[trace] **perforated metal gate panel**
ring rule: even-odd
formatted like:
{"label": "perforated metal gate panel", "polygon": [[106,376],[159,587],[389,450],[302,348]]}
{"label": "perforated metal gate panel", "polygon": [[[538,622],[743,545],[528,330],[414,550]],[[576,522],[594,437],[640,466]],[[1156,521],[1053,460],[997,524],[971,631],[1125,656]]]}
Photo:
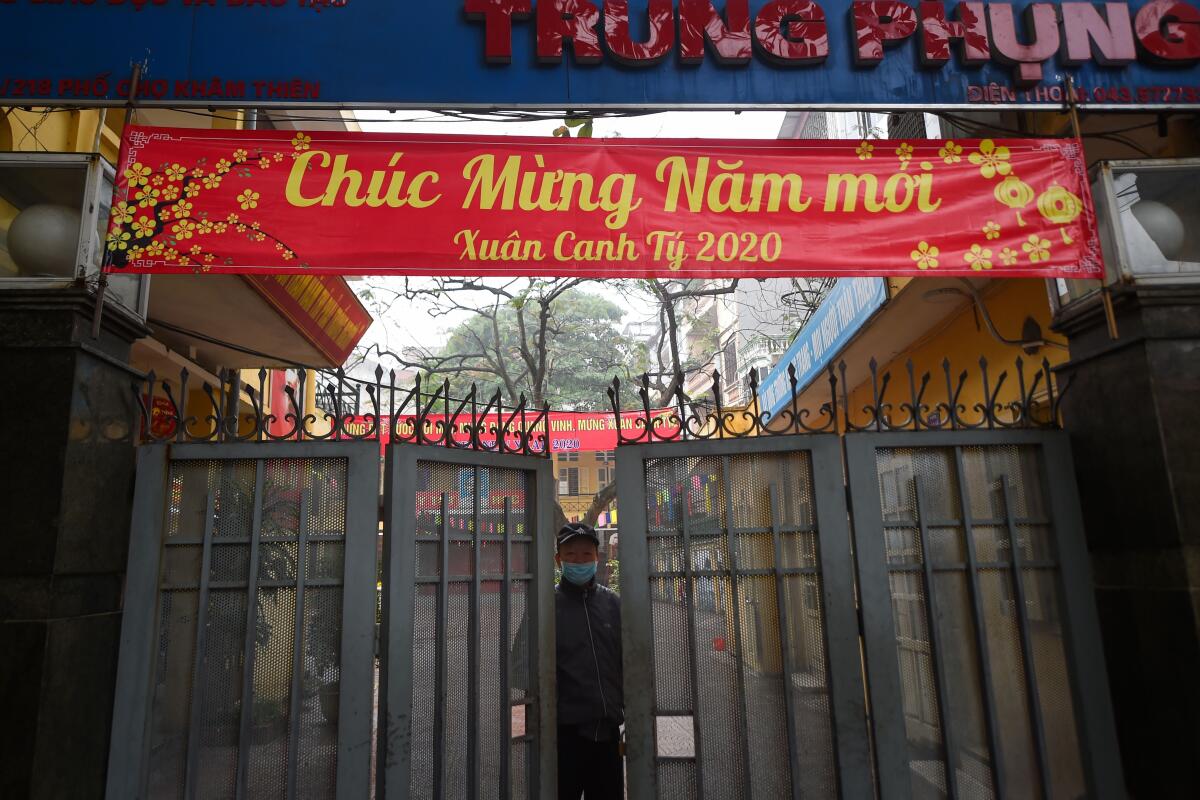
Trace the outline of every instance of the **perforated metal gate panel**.
{"label": "perforated metal gate panel", "polygon": [[630,797],[738,799],[864,797],[871,791],[839,448],[834,437],[808,437],[801,441],[770,440],[669,444],[621,448],[617,453],[622,522],[621,547]]}
{"label": "perforated metal gate panel", "polygon": [[547,459],[393,445],[388,455],[385,619],[387,626],[381,675],[381,714],[387,734],[381,742],[379,797],[472,800],[550,797],[538,789],[553,785],[553,720],[553,646],[538,620],[554,618],[546,610],[553,591],[553,537],[548,517],[549,465]]}
{"label": "perforated metal gate panel", "polygon": [[351,510],[354,500],[374,512],[379,458],[361,446],[263,445],[188,445],[148,448],[140,465],[121,661],[109,796],[160,798],[326,798],[365,796],[367,780],[346,771],[370,770],[358,755],[347,757],[348,738],[370,738],[372,585],[360,584],[374,574],[374,514]]}
{"label": "perforated metal gate panel", "polygon": [[1116,758],[1091,593],[1066,447],[1055,434],[1018,432],[964,434],[881,434],[847,438],[869,679],[884,798],[1066,798],[1120,796],[1119,778],[1112,775]]}

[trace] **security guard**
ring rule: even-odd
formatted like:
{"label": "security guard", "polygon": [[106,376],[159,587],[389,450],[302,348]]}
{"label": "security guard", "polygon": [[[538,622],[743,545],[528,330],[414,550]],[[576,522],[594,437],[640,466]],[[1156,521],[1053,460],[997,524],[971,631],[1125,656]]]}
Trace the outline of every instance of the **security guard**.
{"label": "security guard", "polygon": [[592,527],[583,523],[568,523],[558,532],[556,562],[562,569],[562,580],[556,588],[556,630],[559,800],[621,800],[624,796],[623,765],[620,750],[620,727],[623,722],[622,655],[620,605],[617,593],[595,582],[598,559],[599,537]]}

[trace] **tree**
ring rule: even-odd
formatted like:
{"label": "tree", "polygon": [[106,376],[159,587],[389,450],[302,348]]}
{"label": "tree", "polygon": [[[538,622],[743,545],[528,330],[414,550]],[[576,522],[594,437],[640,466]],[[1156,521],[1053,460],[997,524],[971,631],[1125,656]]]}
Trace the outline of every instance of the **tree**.
{"label": "tree", "polygon": [[[727,303],[735,302],[740,279],[727,281],[673,280],[650,279],[626,282],[627,291],[649,297],[655,305],[658,321],[657,331],[650,347],[649,360],[656,369],[649,372],[651,395],[650,401],[653,406],[673,406],[678,392],[687,398],[682,385],[688,375],[710,363],[720,348],[719,331],[712,329],[691,337],[692,347],[685,349],[681,340],[681,331],[698,323],[695,313],[699,302],[711,296]],[[786,310],[786,317],[797,333],[805,326],[836,280],[829,278],[794,278],[790,280],[792,289],[780,297]],[[582,519],[594,525],[600,514],[617,498],[615,481],[596,494]]]}
{"label": "tree", "polygon": [[[657,332],[649,347],[651,403],[655,405],[672,405],[687,376],[708,365],[721,349],[720,332],[716,328],[696,330],[699,321],[697,311],[701,300],[711,297],[730,306],[742,306],[743,310],[766,303],[782,304],[783,320],[796,334],[805,326],[837,280],[832,278],[791,278],[791,289],[781,293],[776,285],[771,293],[761,292],[754,298],[740,279],[721,281],[654,279],[628,282],[629,291],[649,298],[656,308]],[[680,337],[686,328],[690,346],[685,347]],[[724,376],[731,381],[739,376]]]}
{"label": "tree", "polygon": [[[390,293],[391,301],[424,299],[434,317],[466,314],[444,347],[406,354],[400,361],[435,376],[450,378],[453,393],[462,394],[470,382],[502,385],[512,404],[523,394],[538,406],[545,402],[581,410],[602,409],[606,400],[600,389],[616,374],[624,376],[650,372],[652,405],[674,405],[686,376],[709,364],[719,349],[719,331],[699,329],[698,306],[710,297],[725,303],[762,303],[737,291],[741,282],[662,279],[622,281],[619,287],[637,305],[651,304],[658,328],[647,348],[620,335],[615,328],[622,311],[613,303],[583,291],[584,279],[519,279],[500,282],[468,278],[441,278],[418,284],[406,279],[402,290],[370,286],[376,305],[387,308],[384,298]],[[828,280],[796,279],[783,300],[798,329],[803,326],[828,289]],[[615,498],[615,485],[608,485],[598,493],[582,519],[592,525]],[[641,407],[635,392],[622,396],[628,407]]]}
{"label": "tree", "polygon": [[[652,391],[651,404],[655,406],[672,405],[676,392],[682,392],[682,384],[686,375],[710,362],[718,347],[716,331],[710,331],[711,335],[697,337],[702,343],[691,352],[685,352],[680,341],[682,326],[696,323],[693,317],[696,302],[704,298],[729,295],[736,291],[739,280],[712,282],[693,280],[663,280],[655,278],[625,282],[624,287],[628,294],[650,299],[656,310],[658,329],[650,347],[649,362],[658,369],[648,371]],[[612,481],[597,492],[581,519],[592,526],[616,498],[616,482]],[[623,400],[636,406],[635,396],[630,392]]]}
{"label": "tree", "polygon": [[694,321],[687,318],[701,298],[729,295],[736,291],[740,280],[710,282],[693,280],[685,281],[651,279],[640,282],[655,301],[658,308],[659,322],[658,334],[653,346],[653,359],[659,368],[651,378],[651,389],[657,393],[651,403],[659,405],[671,404],[687,375],[711,361],[718,348],[717,331],[710,331],[708,337],[700,336],[701,346],[693,352],[683,352],[680,341],[681,324]]}
{"label": "tree", "polygon": [[644,364],[644,349],[617,332],[623,310],[611,301],[581,289],[584,279],[516,279],[497,282],[474,278],[438,278],[421,284],[405,278],[403,290],[370,287],[377,300],[391,291],[395,298],[424,301],[432,317],[463,316],[444,346],[411,349],[397,358],[403,365],[418,368],[435,380],[450,379],[452,394],[464,396],[471,383],[498,384],[514,406],[522,395],[535,407],[548,402],[560,408],[603,410],[607,399],[602,389],[615,373],[627,374]]}
{"label": "tree", "polygon": [[[464,395],[472,382],[502,385],[509,402],[515,405],[523,394],[536,407],[548,402],[560,408],[606,410],[607,396],[602,389],[616,372],[629,376],[645,366],[645,348],[617,332],[623,309],[611,301],[583,290],[584,279],[520,279],[494,283],[472,278],[440,278],[423,285],[405,278],[403,291],[382,285],[369,287],[372,303],[385,310],[398,300],[424,300],[435,318],[464,313],[468,316],[453,329],[445,346],[392,356],[406,366],[417,367],[435,379],[449,378],[452,394]],[[611,494],[607,502],[586,515],[590,525],[612,500]],[[555,504],[555,529],[567,522],[564,512]]]}

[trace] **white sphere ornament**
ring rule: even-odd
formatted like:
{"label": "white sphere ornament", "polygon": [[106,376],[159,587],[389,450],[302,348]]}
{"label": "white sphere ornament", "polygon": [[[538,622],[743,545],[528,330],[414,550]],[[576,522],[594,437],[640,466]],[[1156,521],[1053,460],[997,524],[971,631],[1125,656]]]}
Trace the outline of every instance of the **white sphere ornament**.
{"label": "white sphere ornament", "polygon": [[1132,206],[1131,212],[1167,260],[1176,261],[1186,237],[1185,225],[1179,214],[1169,206],[1160,202],[1149,200],[1142,200]]}
{"label": "white sphere ornament", "polygon": [[61,205],[39,204],[23,209],[11,223],[7,238],[7,244],[10,255],[25,276],[75,277],[78,239],[81,222],[81,213],[79,209]]}

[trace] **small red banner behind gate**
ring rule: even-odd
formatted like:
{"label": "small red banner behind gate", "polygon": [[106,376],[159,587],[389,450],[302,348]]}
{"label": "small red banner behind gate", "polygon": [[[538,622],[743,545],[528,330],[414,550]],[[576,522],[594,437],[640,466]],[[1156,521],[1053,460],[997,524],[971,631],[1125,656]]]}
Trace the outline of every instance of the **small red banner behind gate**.
{"label": "small red banner behind gate", "polygon": [[107,245],[112,269],[157,273],[173,272],[512,275],[611,277],[668,276],[674,277],[828,275],[998,275],[1020,277],[1099,277],[1103,272],[1082,150],[1076,140],[763,141],[582,139],[200,130],[130,127],[125,136]]}
{"label": "small red banner behind gate", "polygon": [[[552,412],[546,416],[550,452],[596,451],[616,450],[618,442],[618,433],[613,415],[609,412]],[[510,420],[507,411],[503,416],[495,414],[479,418],[476,424],[484,425],[478,436],[491,447],[500,430],[509,430],[508,447],[521,447],[515,437],[525,423],[518,417]],[[376,433],[383,450],[391,439],[392,418],[384,414],[378,418],[378,431],[375,417],[359,416],[344,420],[343,427],[350,436],[363,436],[372,432]],[[673,409],[654,409],[649,414],[659,435],[671,437],[678,432],[678,412]],[[647,419],[643,411],[629,411],[621,413],[621,427],[626,437],[635,438],[642,435],[644,429],[638,425]],[[441,414],[424,415],[424,436],[430,439],[439,439],[444,435],[445,415]],[[453,422],[452,438],[461,447],[471,442],[471,420],[465,418]],[[415,432],[416,415],[401,415],[396,418],[399,436],[409,441]],[[532,422],[537,413],[530,411],[525,421]],[[539,427],[534,433],[543,434]]]}

